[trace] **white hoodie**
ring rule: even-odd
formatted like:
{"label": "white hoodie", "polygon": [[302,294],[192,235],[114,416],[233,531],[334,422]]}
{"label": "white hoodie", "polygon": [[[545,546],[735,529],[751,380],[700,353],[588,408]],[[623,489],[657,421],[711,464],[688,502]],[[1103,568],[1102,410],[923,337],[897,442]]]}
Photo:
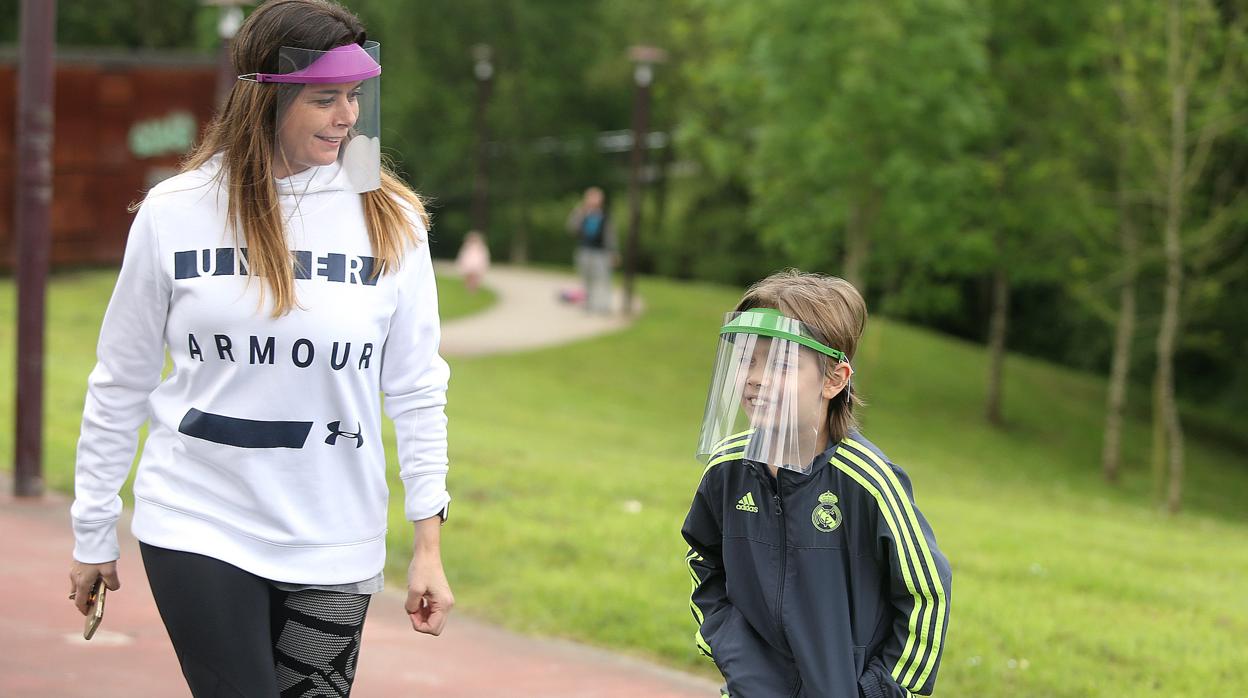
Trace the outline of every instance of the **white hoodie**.
{"label": "white hoodie", "polygon": [[[275,320],[260,302],[261,279],[246,276],[246,257],[226,229],[226,195],[212,178],[220,166],[219,156],[200,169],[168,179],[149,192],[133,223],[118,281],[101,329],[97,364],[90,376],[77,455],[73,520],[76,560],[94,564],[119,558],[116,526],[122,507],[118,493],[131,468],[140,425],[151,420],[135,484],[134,535],[149,545],[209,555],[276,582],[325,585],[353,583],[375,577],[384,565],[388,491],[380,419],[380,391],[395,425],[407,520],[419,520],[441,513],[448,504],[445,399],[449,370],[438,354],[439,328],[436,290],[425,230],[415,215],[409,216],[422,242],[407,250],[399,269],[371,280],[373,261],[360,195],[348,191],[339,166],[312,168],[277,183],[290,248],[294,251],[298,308]],[[172,357],[173,371],[161,381],[165,348]]]}

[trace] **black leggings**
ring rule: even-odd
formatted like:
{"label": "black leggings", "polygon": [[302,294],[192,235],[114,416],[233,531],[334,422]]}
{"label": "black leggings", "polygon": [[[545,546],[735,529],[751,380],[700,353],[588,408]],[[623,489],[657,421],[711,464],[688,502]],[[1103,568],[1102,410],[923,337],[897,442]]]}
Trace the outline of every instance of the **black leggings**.
{"label": "black leggings", "polygon": [[349,695],[355,671],[363,624],[370,596],[321,590],[281,591],[266,580],[214,558],[141,544],[142,556],[154,597],[194,698],[341,698]]}

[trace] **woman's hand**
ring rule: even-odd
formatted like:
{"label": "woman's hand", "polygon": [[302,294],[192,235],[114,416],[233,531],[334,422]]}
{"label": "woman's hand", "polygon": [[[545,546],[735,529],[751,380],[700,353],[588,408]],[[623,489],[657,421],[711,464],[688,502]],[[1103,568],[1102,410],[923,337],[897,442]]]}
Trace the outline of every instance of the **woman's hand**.
{"label": "woman's hand", "polygon": [[416,532],[413,555],[408,574],[408,595],[405,607],[415,631],[436,636],[443,631],[449,613],[454,605],[454,599],[443,569],[440,554],[440,532],[441,520],[438,515],[415,523]]}
{"label": "woman's hand", "polygon": [[103,578],[105,585],[109,591],[117,591],[120,587],[116,561],[96,564],[84,563],[74,560],[69,574],[70,586],[70,599],[74,601],[77,610],[83,615],[87,615],[91,592],[95,582],[98,578]]}

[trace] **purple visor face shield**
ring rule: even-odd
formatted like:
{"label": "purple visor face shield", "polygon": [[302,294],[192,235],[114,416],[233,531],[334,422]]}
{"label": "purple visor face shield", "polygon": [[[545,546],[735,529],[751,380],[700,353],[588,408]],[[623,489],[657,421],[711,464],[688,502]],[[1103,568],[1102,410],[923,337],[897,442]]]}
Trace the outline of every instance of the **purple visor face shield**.
{"label": "purple visor face shield", "polygon": [[314,177],[345,177],[346,188],[357,193],[380,189],[380,45],[372,40],[362,45],[351,43],[324,52],[284,46],[279,51],[277,72],[240,75],[237,79],[260,83],[279,91],[276,114],[275,164],[283,171],[297,173],[312,167],[328,169],[315,172]]}
{"label": "purple visor face shield", "polygon": [[[350,44],[322,52],[283,47],[279,56],[279,64],[284,68],[291,68],[290,72],[272,73],[255,73],[239,76],[239,79],[250,79],[256,82],[316,84],[338,83],[363,80],[378,77],[381,73],[381,67],[377,59],[379,46],[378,42],[367,42],[365,46]],[[369,45],[374,51],[370,54]]]}

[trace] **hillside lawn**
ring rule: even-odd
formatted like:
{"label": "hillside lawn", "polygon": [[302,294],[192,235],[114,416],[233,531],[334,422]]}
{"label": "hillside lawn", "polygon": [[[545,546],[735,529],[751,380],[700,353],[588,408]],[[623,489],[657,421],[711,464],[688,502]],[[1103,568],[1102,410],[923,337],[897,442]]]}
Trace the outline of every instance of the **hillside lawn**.
{"label": "hillside lawn", "polygon": [[[870,404],[863,414],[864,433],[912,476],[917,499],[953,566],[952,619],[940,671],[937,696],[1193,696],[1238,694],[1248,683],[1248,456],[1233,446],[1188,435],[1185,510],[1178,517],[1161,513],[1150,498],[1148,410],[1136,409],[1125,430],[1125,473],[1120,487],[1106,486],[1098,475],[1105,381],[1032,359],[1011,356],[1006,364],[1005,429],[990,428],[982,418],[985,366],[982,347],[873,317],[856,362],[856,380]],[[645,278],[639,286],[649,310],[630,330],[575,345],[509,356],[453,360],[450,398],[452,518],[444,530],[443,555],[461,612],[522,631],[577,639],[714,676],[714,666],[696,655],[679,527],[703,469],[692,458],[719,321],[739,293],[727,287]],[[94,359],[94,341],[115,274],[114,270],[57,275],[49,299],[45,461],[49,487],[68,491],[86,378]],[[11,472],[15,323],[13,279],[0,279],[0,466]],[[389,582],[402,583],[411,536],[398,496],[392,496]],[[442,281],[444,318],[490,302],[488,297],[468,299],[456,282]],[[1129,399],[1144,404],[1144,390],[1134,390]],[[402,489],[392,466],[392,491]],[[394,438],[386,425],[391,462]]]}

